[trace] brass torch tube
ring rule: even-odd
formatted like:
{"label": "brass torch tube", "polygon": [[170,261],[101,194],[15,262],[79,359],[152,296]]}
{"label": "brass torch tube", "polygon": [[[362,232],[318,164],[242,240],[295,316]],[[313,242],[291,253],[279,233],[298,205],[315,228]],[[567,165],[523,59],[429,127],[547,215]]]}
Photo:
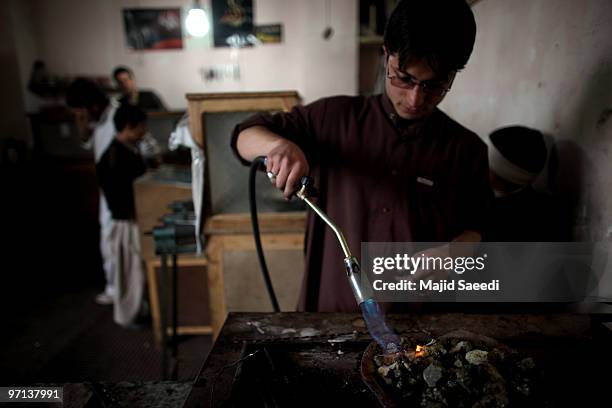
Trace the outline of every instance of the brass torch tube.
{"label": "brass torch tube", "polygon": [[352,256],[347,243],[342,233],[334,222],[316,205],[306,196],[304,187],[298,191],[297,196],[301,199],[320,217],[328,224],[335,234],[340,244],[346,258],[351,258]]}
{"label": "brass torch tube", "polygon": [[362,304],[367,300],[373,297],[368,289],[370,287],[367,276],[361,274],[361,269],[357,260],[351,253],[343,234],[335,223],[317,206],[308,198],[307,194],[306,185],[303,185],[296,195],[306,203],[319,217],[325,221],[335,234],[340,244],[345,256],[344,262],[349,283],[358,305]]}

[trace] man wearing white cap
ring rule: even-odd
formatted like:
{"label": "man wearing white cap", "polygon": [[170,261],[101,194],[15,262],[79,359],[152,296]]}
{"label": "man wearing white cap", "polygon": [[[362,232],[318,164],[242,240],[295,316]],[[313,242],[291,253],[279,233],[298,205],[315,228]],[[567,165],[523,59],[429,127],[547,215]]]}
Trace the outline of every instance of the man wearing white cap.
{"label": "man wearing white cap", "polygon": [[490,173],[490,182],[496,197],[487,241],[514,242],[535,242],[566,241],[570,240],[569,224],[559,205],[551,195],[536,192],[532,185],[547,163],[547,150],[542,133],[537,130],[521,126],[510,126],[495,130],[489,135],[488,150]]}

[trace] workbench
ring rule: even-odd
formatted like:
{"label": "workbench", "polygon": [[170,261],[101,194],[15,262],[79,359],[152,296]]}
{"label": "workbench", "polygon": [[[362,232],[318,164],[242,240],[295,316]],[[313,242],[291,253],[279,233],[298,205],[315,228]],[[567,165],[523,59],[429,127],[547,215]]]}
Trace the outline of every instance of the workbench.
{"label": "workbench", "polygon": [[[230,313],[198,377],[186,402],[185,407],[261,406],[276,400],[271,406],[332,406],[379,406],[375,397],[363,383],[359,371],[361,356],[371,339],[359,314],[321,313]],[[495,338],[520,352],[532,356],[545,375],[547,389],[554,401],[575,406],[594,406],[596,401],[601,403],[608,386],[606,377],[600,373],[608,372],[612,359],[610,333],[599,320],[588,315],[570,314],[473,314],[448,313],[430,314],[389,315],[387,322],[403,337],[422,332],[435,337],[460,328]]]}

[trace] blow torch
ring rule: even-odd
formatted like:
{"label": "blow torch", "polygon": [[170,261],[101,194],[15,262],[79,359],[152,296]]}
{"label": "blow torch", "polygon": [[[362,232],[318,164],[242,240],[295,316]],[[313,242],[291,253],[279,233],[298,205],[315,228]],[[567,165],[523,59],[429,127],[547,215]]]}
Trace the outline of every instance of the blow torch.
{"label": "blow torch", "polygon": [[366,273],[361,273],[361,269],[358,261],[351,253],[345,238],[342,232],[339,228],[309,197],[314,190],[311,177],[306,176],[301,179],[301,188],[297,191],[296,196],[302,200],[331,228],[339,242],[344,255],[344,263],[349,283],[356,301],[361,310],[367,327],[372,337],[376,340],[386,353],[391,353],[399,351],[400,339],[386,324],[383,311],[372,295],[372,289]]}
{"label": "blow torch", "polygon": [[[338,227],[310,198],[315,193],[312,178],[306,176],[301,179],[301,188],[294,194],[303,201],[331,228],[338,240],[344,255],[344,263],[348,280],[356,301],[360,308],[365,322],[369,332],[387,354],[399,351],[400,339],[386,324],[383,311],[374,298],[372,292],[372,288],[365,273],[361,273],[361,269],[358,261],[351,253],[343,233]],[[255,184],[254,180],[256,169],[265,170],[265,157],[260,156],[253,161],[250,174],[250,193],[251,215],[256,246],[261,268],[275,311],[279,311],[278,304],[270,280],[262,250],[257,217],[254,188]]]}

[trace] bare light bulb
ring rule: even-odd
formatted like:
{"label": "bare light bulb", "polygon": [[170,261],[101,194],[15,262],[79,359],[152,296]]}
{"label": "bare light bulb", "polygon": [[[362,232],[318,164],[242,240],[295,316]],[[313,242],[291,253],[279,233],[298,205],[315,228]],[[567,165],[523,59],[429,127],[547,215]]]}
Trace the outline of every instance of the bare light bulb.
{"label": "bare light bulb", "polygon": [[210,24],[208,20],[206,12],[200,8],[194,8],[189,11],[186,20],[186,27],[187,31],[191,36],[196,37],[202,37],[208,33],[210,29]]}

